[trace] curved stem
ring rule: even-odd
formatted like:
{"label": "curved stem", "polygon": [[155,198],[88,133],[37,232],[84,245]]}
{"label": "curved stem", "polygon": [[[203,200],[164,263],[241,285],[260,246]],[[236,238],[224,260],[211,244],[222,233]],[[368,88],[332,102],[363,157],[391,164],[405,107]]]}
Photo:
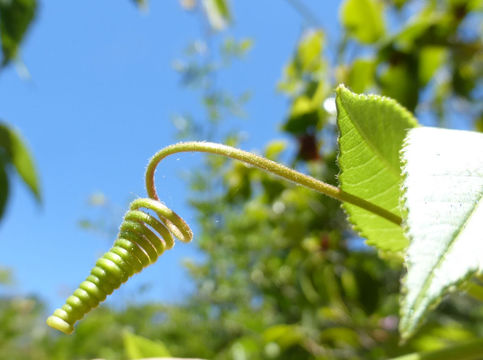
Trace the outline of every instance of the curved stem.
{"label": "curved stem", "polygon": [[159,162],[166,157],[173,154],[183,152],[202,152],[221,155],[233,159],[235,159],[281,177],[287,180],[324,194],[337,200],[355,205],[380,216],[398,225],[402,224],[402,219],[398,216],[389,211],[363,199],[345,192],[336,187],[294,170],[283,165],[255,154],[225,145],[207,142],[183,142],[163,148],[152,157],[148,164],[145,177],[147,193],[149,197],[154,199],[159,200],[154,183],[154,173]]}

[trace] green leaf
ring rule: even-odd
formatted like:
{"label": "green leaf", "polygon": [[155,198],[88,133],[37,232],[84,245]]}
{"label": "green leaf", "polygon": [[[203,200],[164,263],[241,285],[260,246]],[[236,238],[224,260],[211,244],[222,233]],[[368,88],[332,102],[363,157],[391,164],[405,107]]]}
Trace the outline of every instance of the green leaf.
{"label": "green leaf", "polygon": [[418,83],[415,77],[418,75],[411,65],[404,63],[400,63],[400,64],[388,66],[382,73],[379,79],[380,85],[383,95],[387,96],[396,100],[411,111],[413,111],[418,103],[419,94]]}
{"label": "green leaf", "polygon": [[320,129],[326,120],[325,113],[322,107],[322,104],[326,95],[326,84],[323,82],[313,82],[306,85],[306,91],[302,94],[294,98],[290,111],[289,117],[285,124],[282,127],[284,131],[297,135],[304,134],[311,128],[315,128]]}
{"label": "green leaf", "polygon": [[203,7],[208,18],[210,24],[214,30],[223,30],[228,24],[231,20],[230,10],[228,5],[227,0],[203,0]]}
{"label": "green leaf", "polygon": [[[399,207],[401,176],[399,153],[401,149],[407,130],[417,126],[417,122],[408,111],[391,99],[373,95],[367,96],[354,94],[342,86],[338,86],[336,102],[338,111],[339,141],[340,152],[338,161],[341,172],[339,179],[342,190],[367,200],[401,217],[401,211]],[[385,251],[402,251],[407,245],[407,240],[403,233],[401,227],[385,219],[365,210],[350,204],[344,204],[343,206],[356,230],[367,239],[368,244]]]}
{"label": "green leaf", "polygon": [[469,11],[483,11],[483,0],[470,0],[467,6]]}
{"label": "green leaf", "polygon": [[130,359],[136,359],[148,357],[167,357],[171,356],[165,345],[159,341],[154,341],[131,333],[126,330],[123,334],[123,338],[126,355]]}
{"label": "green leaf", "polygon": [[476,118],[475,125],[475,129],[480,132],[483,132],[483,111],[477,119]]}
{"label": "green leaf", "polygon": [[3,55],[2,64],[4,66],[6,65],[17,56],[18,51],[20,44],[24,37],[35,15],[37,7],[36,0],[2,0],[0,3],[0,37]]}
{"label": "green leaf", "polygon": [[361,43],[370,44],[374,43],[381,39],[384,35],[385,31],[383,12],[383,2],[376,0],[346,0],[342,6],[341,11],[341,21],[349,35],[355,38]]}
{"label": "green leaf", "polygon": [[431,80],[436,72],[440,67],[447,59],[448,55],[447,48],[440,46],[427,46],[422,48],[419,54],[419,80],[420,84],[425,85]]}
{"label": "green leaf", "polygon": [[11,285],[14,283],[13,276],[12,272],[8,269],[3,267],[0,267],[0,284],[5,286],[6,285]]}
{"label": "green leaf", "polygon": [[373,60],[365,59],[356,59],[353,64],[349,72],[348,79],[348,85],[354,92],[358,93],[362,92],[372,85],[373,80],[375,76],[376,66],[375,62]]}
{"label": "green leaf", "polygon": [[286,149],[287,145],[286,141],[280,140],[274,140],[270,142],[269,142],[265,148],[265,157],[270,158],[268,159],[276,160],[282,152]]}
{"label": "green leaf", "polygon": [[411,19],[407,23],[400,31],[399,33],[393,35],[389,42],[394,42],[393,46],[399,50],[407,53],[418,50],[416,49],[421,46],[420,42],[430,30],[436,28],[442,23],[446,21],[444,14],[437,12],[435,3],[428,2],[427,6]]}
{"label": "green leaf", "polygon": [[275,342],[283,348],[287,348],[297,344],[302,343],[305,337],[301,330],[300,326],[296,325],[280,324],[281,325],[275,325],[270,327],[263,332],[263,338],[266,343]]}
{"label": "green leaf", "polygon": [[323,52],[325,44],[325,34],[320,30],[314,30],[312,29],[304,32],[298,44],[292,59],[285,67],[282,81],[278,85],[279,89],[291,95],[299,95],[305,86],[311,87],[311,83],[322,83],[325,74],[326,62],[323,57]]}
{"label": "green leaf", "polygon": [[476,360],[481,359],[481,355],[483,350],[483,340],[480,339],[473,340],[464,342],[460,342],[455,345],[447,346],[448,342],[443,342],[444,345],[434,350],[408,354],[394,358],[389,359],[392,360]]}
{"label": "green leaf", "polygon": [[7,202],[9,193],[9,187],[8,176],[6,170],[6,165],[4,162],[0,162],[0,219],[3,217]]}
{"label": "green leaf", "polygon": [[26,145],[18,132],[11,127],[4,123],[0,123],[0,149],[2,148],[5,150],[8,161],[12,163],[20,176],[24,182],[29,188],[40,203],[41,200],[40,190],[36,171],[32,157]]}
{"label": "green leaf", "polygon": [[296,60],[302,71],[315,71],[319,68],[321,60],[321,56],[324,46],[324,33],[320,30],[311,30],[304,33],[302,38],[298,45],[296,56]]}
{"label": "green leaf", "polygon": [[407,252],[407,274],[404,284],[404,297],[401,304],[401,314],[400,331],[403,338],[407,338],[413,334],[431,307],[435,306],[444,294],[475,273],[481,272],[483,261],[483,156],[483,134],[474,132],[428,128],[420,128],[409,131],[402,155],[405,162],[404,196],[405,204],[408,212],[406,232],[410,242]]}

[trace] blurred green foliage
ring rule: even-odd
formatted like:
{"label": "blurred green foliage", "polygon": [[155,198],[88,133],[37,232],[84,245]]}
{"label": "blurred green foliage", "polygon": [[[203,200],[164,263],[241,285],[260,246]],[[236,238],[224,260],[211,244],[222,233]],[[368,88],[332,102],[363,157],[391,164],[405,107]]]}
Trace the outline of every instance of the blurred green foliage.
{"label": "blurred green foliage", "polygon": [[341,9],[341,21],[349,36],[354,38],[361,43],[366,44],[372,44],[378,42],[385,34],[385,24],[383,10],[383,2],[378,0],[346,0]]}
{"label": "blurred green foliage", "polygon": [[[463,295],[448,298],[410,342],[400,346],[397,332],[399,284],[402,268],[401,259],[372,251],[347,225],[339,203],[328,198],[288,184],[248,167],[209,156],[203,165],[188,174],[192,191],[191,202],[200,225],[196,243],[203,255],[203,261],[185,261],[196,290],[179,305],[148,304],[116,309],[101,306],[81,322],[72,337],[54,334],[40,324],[43,305],[36,299],[0,298],[0,359],[129,359],[141,356],[162,356],[168,353],[174,356],[213,359],[381,359],[417,351],[430,351],[483,336],[483,308],[475,301]],[[344,30],[337,40],[328,41],[324,28],[306,28],[283,71],[278,88],[288,99],[287,116],[279,121],[286,141],[268,141],[263,153],[269,158],[286,162],[323,180],[334,184],[337,176],[333,90],[341,81],[356,92],[370,91],[393,97],[419,116],[440,125],[462,116],[480,132],[483,128],[481,101],[482,73],[482,27],[476,25],[483,9],[483,1],[443,0],[412,1],[408,0],[342,1],[339,17]],[[229,120],[244,116],[244,104],[250,99],[249,92],[233,95],[216,81],[216,76],[250,51],[253,40],[232,38],[223,32],[235,16],[228,1],[185,1],[180,2],[187,11],[202,11],[210,26],[209,39],[193,43],[175,64],[184,85],[199,92],[204,114],[182,114],[173,119],[181,138],[220,140],[231,145],[239,145],[243,139]],[[220,51],[217,57],[206,45],[214,37],[219,40]],[[0,170],[0,186],[8,180]],[[14,2],[3,0],[0,9]],[[6,165],[8,151],[1,158]],[[34,187],[23,177],[34,193]]]}
{"label": "blurred green foliage", "polygon": [[[12,172],[15,171],[30,190],[38,202],[41,202],[41,197],[38,177],[36,171],[32,157],[25,142],[18,131],[12,125],[0,120],[0,219],[3,218],[9,195],[10,185],[12,178]],[[1,65],[0,70],[11,62],[19,59],[18,55],[20,46],[35,17],[37,10],[37,4],[36,0],[0,0],[0,32],[1,54]]]}
{"label": "blurred green foliage", "polygon": [[0,359],[9,359],[28,360],[32,359],[45,360],[50,359],[48,352],[44,345],[46,331],[43,320],[44,310],[43,304],[37,299],[33,297],[12,297],[2,296],[0,299]]}
{"label": "blurred green foliage", "polygon": [[17,58],[20,45],[24,38],[37,12],[37,4],[36,0],[2,0],[0,3],[0,37],[2,53],[2,67],[7,65],[11,61]]}
{"label": "blurred green foliage", "polygon": [[24,141],[18,132],[11,126],[5,123],[0,122],[0,219],[3,217],[9,194],[9,183],[11,180],[13,169],[17,173],[35,197],[39,203],[41,199],[39,181],[32,157]]}

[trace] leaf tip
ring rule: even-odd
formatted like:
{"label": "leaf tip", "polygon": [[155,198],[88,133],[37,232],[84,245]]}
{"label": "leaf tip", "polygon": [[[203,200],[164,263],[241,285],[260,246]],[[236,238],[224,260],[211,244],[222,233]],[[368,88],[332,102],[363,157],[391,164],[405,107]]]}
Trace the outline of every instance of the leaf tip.
{"label": "leaf tip", "polygon": [[338,85],[336,89],[336,94],[339,98],[339,96],[343,96],[345,94],[351,94],[352,92],[347,88],[345,84],[342,83]]}
{"label": "leaf tip", "polygon": [[335,93],[336,91],[336,106],[338,110],[339,112],[346,100],[356,95],[350,90],[349,89],[345,84],[342,83],[337,86]]}

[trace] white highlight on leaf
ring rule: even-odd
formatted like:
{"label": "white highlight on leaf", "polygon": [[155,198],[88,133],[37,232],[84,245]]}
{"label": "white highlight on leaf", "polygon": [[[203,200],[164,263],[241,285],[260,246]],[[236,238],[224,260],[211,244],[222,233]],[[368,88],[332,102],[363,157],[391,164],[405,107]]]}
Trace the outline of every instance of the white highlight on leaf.
{"label": "white highlight on leaf", "polygon": [[405,204],[408,211],[406,235],[411,239],[407,252],[407,265],[408,271],[405,281],[405,297],[402,302],[401,310],[402,316],[400,328],[403,337],[409,337],[423,319],[430,307],[436,305],[444,294],[473,274],[483,269],[483,134],[473,132],[432,128],[416,128],[409,132],[403,152],[405,178],[404,182],[405,194]]}

